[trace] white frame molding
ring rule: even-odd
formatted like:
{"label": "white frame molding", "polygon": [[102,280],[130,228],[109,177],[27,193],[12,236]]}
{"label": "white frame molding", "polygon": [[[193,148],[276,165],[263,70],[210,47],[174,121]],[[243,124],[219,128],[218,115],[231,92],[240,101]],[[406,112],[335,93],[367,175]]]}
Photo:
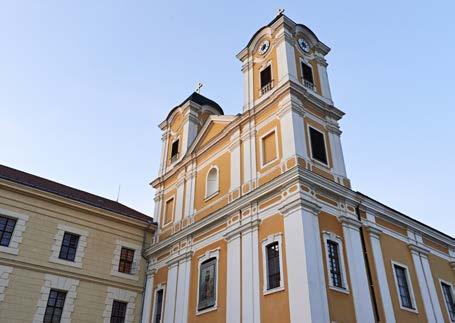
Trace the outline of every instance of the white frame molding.
{"label": "white frame molding", "polygon": [[105,309],[103,313],[103,323],[110,323],[112,311],[113,302],[114,300],[128,303],[127,304],[125,319],[125,323],[133,323],[134,319],[134,310],[136,306],[136,299],[138,293],[126,290],[111,287],[107,287],[107,294],[105,304]]}
{"label": "white frame molding", "polygon": [[156,310],[157,310],[156,303],[157,298],[156,298],[158,290],[163,290],[163,297],[161,307],[161,322],[159,323],[163,323],[165,306],[164,308],[165,303],[166,289],[166,284],[158,283],[155,288],[154,286],[153,297],[153,302],[152,311],[151,322],[149,323],[157,323],[155,322]]}
{"label": "white frame molding", "polygon": [[[218,248],[205,252],[203,255],[199,256],[198,260],[197,283],[197,293],[196,298],[197,296],[196,307],[196,315],[204,314],[208,312],[215,311],[218,309],[218,295],[219,273],[219,266],[220,248]],[[200,311],[198,310],[199,304],[199,296],[200,276],[201,264],[212,258],[216,258],[216,267],[215,298],[215,302],[214,306]]]}
{"label": "white frame molding", "polygon": [[[314,162],[323,166],[327,168],[330,168],[329,157],[327,144],[327,140],[325,132],[309,124],[307,124],[307,130],[309,146],[310,159]],[[327,160],[327,164],[322,162],[318,160],[313,157],[312,144],[311,136],[310,132],[310,128],[311,128],[320,133],[323,135],[325,151],[326,158]]]}
{"label": "white frame molding", "polygon": [[[260,162],[261,168],[263,168],[279,160],[279,152],[278,133],[276,125],[275,127],[266,132],[259,137],[259,141],[260,149],[259,148]],[[269,135],[274,132],[275,134],[275,143],[276,155],[274,159],[266,163],[264,163],[264,150],[263,139]]]}
{"label": "white frame molding", "polygon": [[[120,240],[116,240],[116,247],[113,255],[111,275],[119,277],[134,280],[139,280],[140,264],[142,250],[141,246]],[[122,247],[134,250],[134,254],[132,270],[131,274],[123,273],[118,271],[119,264],[120,260],[121,251]]]}
{"label": "white frame molding", "polygon": [[[172,139],[172,141],[170,149],[170,153],[169,158],[168,156],[170,162],[170,166],[174,165],[180,158],[180,138],[181,137],[177,136],[176,137]],[[178,150],[176,156],[175,154],[175,158],[173,158],[172,153],[172,148],[175,142],[176,142],[179,141],[178,146]]]}
{"label": "white frame molding", "polygon": [[[79,268],[82,268],[82,260],[85,254],[85,248],[87,244],[88,231],[69,226],[65,224],[58,224],[57,228],[57,232],[54,238],[54,243],[52,246],[52,253],[49,258],[50,262],[66,265]],[[64,234],[66,232],[71,233],[79,235],[79,239],[78,243],[75,257],[74,261],[70,261],[58,258],[59,256],[62,245]]]}
{"label": "white frame molding", "polygon": [[[220,176],[220,174],[219,167],[216,165],[211,165],[206,175],[205,184],[205,196],[204,200],[206,201],[214,197],[219,194],[220,190],[219,180]],[[215,169],[216,171],[216,190],[212,192],[208,192],[208,181],[210,172]]]}
{"label": "white frame molding", "polygon": [[[285,286],[283,266],[283,257],[282,238],[283,234],[280,232],[268,236],[266,239],[262,240],[262,244],[263,274],[263,295],[266,295],[285,290]],[[268,279],[267,252],[266,253],[267,246],[275,242],[278,242],[279,256],[280,278],[280,285],[277,287],[272,289],[268,289]]]}
{"label": "white frame molding", "polygon": [[[164,200],[164,206],[162,210],[162,215],[163,219],[162,224],[162,228],[169,227],[167,226],[173,225],[175,217],[176,203],[176,194],[175,194],[168,198],[169,199]],[[172,215],[171,220],[167,223],[165,222],[166,216],[166,207],[168,202],[173,199],[174,201],[172,212]]]}
{"label": "white frame molding", "polygon": [[26,228],[26,224],[29,218],[29,215],[20,214],[6,209],[0,208],[0,215],[10,218],[16,219],[16,222],[14,230],[9,243],[8,247],[0,246],[0,252],[3,252],[15,255],[18,255],[19,251],[19,247],[22,242],[22,235]]}
{"label": "white frame molding", "polygon": [[440,278],[439,279],[439,285],[441,289],[442,297],[443,295],[443,300],[447,313],[450,322],[455,322],[455,320],[452,320],[452,319],[450,315],[449,309],[447,306],[447,302],[445,298],[444,290],[443,289],[442,284],[448,285],[451,289],[452,297],[454,301],[455,299],[455,291],[452,283],[449,282]]}
{"label": "white frame molding", "polygon": [[[414,292],[409,270],[408,266],[407,266],[403,264],[392,260],[391,262],[393,277],[394,275],[394,279],[396,290],[397,296],[399,303],[400,309],[408,311],[414,313],[418,313],[418,310]],[[402,305],[402,303],[399,290],[397,277],[395,269],[395,265],[401,267],[405,269],[407,282],[411,299],[411,301],[413,308],[409,308]]]}
{"label": "white frame molding", "polygon": [[36,311],[33,319],[33,323],[39,323],[43,322],[44,316],[46,309],[48,301],[49,296],[51,289],[63,291],[67,292],[61,318],[66,322],[71,322],[71,314],[74,310],[74,302],[77,296],[77,288],[79,284],[79,280],[67,278],[65,277],[47,274],[44,274],[44,283],[41,289],[41,297],[38,302]]}
{"label": "white frame molding", "polygon": [[3,301],[6,293],[6,289],[8,288],[9,282],[9,276],[13,271],[13,267],[0,265],[0,303]]}
{"label": "white frame molding", "polygon": [[[266,94],[270,93],[274,86],[273,71],[273,69],[272,60],[270,59],[263,63],[258,72],[259,74],[258,81],[259,79],[259,96],[258,98],[264,97]],[[260,86],[261,80],[261,74],[269,65],[270,67],[271,78],[270,85],[271,83],[271,88],[270,90],[265,92],[266,93],[262,93],[262,88],[264,88]]]}
{"label": "white frame molding", "polygon": [[[314,83],[315,75],[313,67],[310,62],[306,60],[301,57],[299,57],[299,60],[300,64],[304,64],[308,66],[311,70],[313,79],[313,89],[310,89],[311,91],[316,93],[316,86]],[[303,69],[301,65],[300,67],[301,73],[300,77],[300,81],[303,85],[304,84]],[[298,47],[300,47],[299,45]]]}
{"label": "white frame molding", "polygon": [[[346,267],[344,259],[344,253],[343,242],[341,237],[331,232],[323,231],[323,238],[325,254],[326,261],[327,275],[328,285],[331,290],[348,294],[351,293],[347,282],[347,276]],[[333,285],[333,282],[331,278],[330,271],[330,265],[329,252],[327,244],[328,241],[332,241],[338,244],[338,254],[340,262],[342,281],[342,288]]]}

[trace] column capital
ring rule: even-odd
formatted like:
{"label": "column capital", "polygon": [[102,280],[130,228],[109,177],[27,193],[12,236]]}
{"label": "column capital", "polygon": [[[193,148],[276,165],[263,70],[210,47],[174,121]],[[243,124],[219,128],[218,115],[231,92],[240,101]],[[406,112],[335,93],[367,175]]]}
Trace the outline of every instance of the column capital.
{"label": "column capital", "polygon": [[349,228],[354,230],[359,231],[360,227],[362,226],[362,222],[361,222],[357,219],[353,217],[345,215],[343,215],[338,218],[338,219],[342,224],[343,227]]}
{"label": "column capital", "polygon": [[227,242],[234,240],[237,238],[239,238],[242,233],[245,233],[253,230],[258,229],[259,225],[260,225],[261,221],[260,219],[252,219],[248,220],[247,218],[247,222],[243,223],[238,222],[227,229],[223,236]]}
{"label": "column capital", "polygon": [[185,252],[179,253],[176,255],[171,257],[166,263],[169,267],[175,266],[179,264],[178,263],[182,261],[186,261],[191,260],[192,254],[193,256],[193,251],[187,251]]}
{"label": "column capital", "polygon": [[455,260],[452,260],[450,263],[452,269],[455,273]]}
{"label": "column capital", "polygon": [[420,244],[413,242],[409,242],[408,245],[409,250],[410,248],[411,253],[422,256],[426,256],[425,257],[430,253],[430,250],[421,244]]}
{"label": "column capital", "polygon": [[368,220],[362,220],[362,224],[370,234],[372,237],[379,239],[381,235],[383,232],[376,223],[372,222]]}
{"label": "column capital", "polygon": [[295,211],[301,210],[305,210],[317,216],[321,208],[318,204],[312,201],[309,201],[299,195],[298,194],[298,198],[294,200],[290,201],[285,200],[279,208],[279,210],[285,217],[289,215]]}

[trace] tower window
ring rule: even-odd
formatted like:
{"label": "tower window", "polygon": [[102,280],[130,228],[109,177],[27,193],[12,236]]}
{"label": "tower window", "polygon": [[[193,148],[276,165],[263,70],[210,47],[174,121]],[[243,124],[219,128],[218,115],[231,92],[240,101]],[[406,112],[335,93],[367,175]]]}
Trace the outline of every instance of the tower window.
{"label": "tower window", "polygon": [[309,127],[310,138],[311,150],[312,158],[322,163],[327,165],[328,164],[325,144],[324,134],[321,132],[311,127]]}
{"label": "tower window", "polygon": [[441,282],[441,286],[444,298],[448,312],[451,322],[455,322],[455,309],[454,296],[452,288],[452,286],[444,282]]}
{"label": "tower window", "polygon": [[153,323],[161,323],[162,321],[162,313],[163,297],[164,291],[165,290],[161,289],[156,292],[155,312]]}
{"label": "tower window", "polygon": [[396,285],[399,297],[401,307],[407,309],[415,310],[412,299],[410,286],[407,268],[404,267],[397,264],[393,265],[394,269],[396,282]]}
{"label": "tower window", "polygon": [[178,156],[179,150],[179,138],[172,143],[171,152],[171,160],[175,160]]}
{"label": "tower window", "polygon": [[304,86],[309,88],[313,90],[314,88],[314,82],[312,69],[310,66],[303,62],[301,62],[302,74],[302,75]]}
{"label": "tower window", "polygon": [[334,241],[330,240],[327,240],[327,249],[329,262],[330,274],[331,281],[333,286],[336,287],[340,288],[344,288],[342,278],[342,274],[340,262],[339,247],[338,243]]}
{"label": "tower window", "polygon": [[113,323],[121,323],[125,322],[126,313],[128,304],[125,302],[114,300],[112,305],[111,318],[110,322]]}
{"label": "tower window", "polygon": [[279,242],[274,242],[266,246],[267,266],[267,289],[269,290],[274,289],[280,287],[281,281],[280,265],[279,246]]}
{"label": "tower window", "polygon": [[271,65],[268,66],[260,72],[260,78],[261,90],[261,94],[263,94],[272,89],[272,82]]}

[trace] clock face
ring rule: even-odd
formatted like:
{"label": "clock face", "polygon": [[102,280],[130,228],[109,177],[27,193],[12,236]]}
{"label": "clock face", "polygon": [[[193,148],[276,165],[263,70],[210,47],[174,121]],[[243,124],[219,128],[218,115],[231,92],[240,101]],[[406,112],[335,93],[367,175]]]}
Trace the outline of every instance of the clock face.
{"label": "clock face", "polygon": [[298,39],[298,41],[299,45],[303,51],[308,52],[309,52],[310,48],[310,46],[307,41],[306,41],[302,38]]}
{"label": "clock face", "polygon": [[269,40],[265,40],[260,44],[259,48],[259,52],[261,55],[266,53],[268,50],[270,46],[270,44]]}

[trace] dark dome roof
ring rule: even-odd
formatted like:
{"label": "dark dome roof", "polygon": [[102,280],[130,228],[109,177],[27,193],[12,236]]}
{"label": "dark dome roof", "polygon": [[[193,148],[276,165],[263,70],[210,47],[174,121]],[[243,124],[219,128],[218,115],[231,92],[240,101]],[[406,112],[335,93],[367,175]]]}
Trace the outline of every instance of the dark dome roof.
{"label": "dark dome roof", "polygon": [[202,106],[205,105],[211,106],[213,108],[217,109],[220,114],[220,115],[224,115],[224,112],[219,104],[212,100],[196,92],[193,92],[190,96],[181,103],[172,109],[171,110],[168,115],[166,119],[167,121],[171,115],[172,115],[174,111],[184,104],[189,101],[192,101]]}

